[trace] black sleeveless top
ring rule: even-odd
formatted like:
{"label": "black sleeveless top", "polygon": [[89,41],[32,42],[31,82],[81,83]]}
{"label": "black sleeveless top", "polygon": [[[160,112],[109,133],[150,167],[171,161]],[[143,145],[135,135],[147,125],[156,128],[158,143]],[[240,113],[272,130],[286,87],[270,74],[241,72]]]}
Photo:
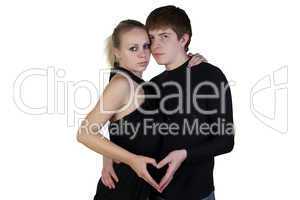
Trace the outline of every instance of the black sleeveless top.
{"label": "black sleeveless top", "polygon": [[[150,114],[143,112],[153,108],[153,103],[147,97],[148,94],[153,94],[153,89],[145,81],[126,69],[121,67],[114,67],[114,72],[111,73],[110,80],[119,70],[129,76],[129,78],[142,86],[145,96],[143,103],[133,111],[120,119],[110,122],[108,129],[109,130],[110,140],[114,143],[135,154],[146,156],[153,158],[157,158],[158,156],[160,144],[160,138],[157,131],[155,131],[154,124],[158,122],[158,115]],[[97,191],[94,200],[120,200],[118,199],[127,200],[146,200],[151,192],[152,187],[142,179],[138,177],[134,171],[130,167],[123,163],[119,164],[114,163],[114,169],[119,179],[119,183],[115,183],[116,189],[110,189],[105,186],[100,179],[97,186]],[[151,168],[149,172],[151,173]]]}

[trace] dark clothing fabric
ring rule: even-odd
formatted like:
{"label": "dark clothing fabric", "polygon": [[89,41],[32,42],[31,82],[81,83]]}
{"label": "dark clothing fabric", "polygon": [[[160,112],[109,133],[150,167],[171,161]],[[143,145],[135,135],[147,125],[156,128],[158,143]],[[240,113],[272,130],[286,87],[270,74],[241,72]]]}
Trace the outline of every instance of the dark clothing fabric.
{"label": "dark clothing fabric", "polygon": [[[214,167],[214,156],[216,156],[230,152],[233,148],[234,144],[234,136],[232,106],[231,93],[225,76],[219,68],[208,63],[203,62],[197,66],[190,68],[187,67],[188,61],[175,69],[163,72],[150,81],[159,85],[162,97],[156,101],[156,107],[167,109],[160,111],[164,122],[168,124],[177,124],[179,127],[176,132],[166,134],[162,134],[162,144],[159,158],[162,159],[174,150],[183,149],[187,149],[187,157],[180,167],[174,175],[173,179],[162,194],[156,194],[168,200],[181,200],[185,199],[192,200],[198,200],[207,196],[214,191],[213,171]],[[193,129],[193,124],[207,124],[213,129],[200,132],[199,126]],[[220,120],[228,129],[224,130],[220,130],[218,135],[213,134],[219,127],[211,125],[218,123]],[[204,114],[199,108],[203,110],[210,110],[217,109],[217,112],[213,114]],[[219,91],[219,98],[202,97],[199,95],[215,95]],[[157,175],[158,180],[166,173],[161,170]],[[223,84],[226,89],[223,96],[222,91]],[[178,86],[184,89],[179,93]],[[171,84],[170,82],[176,83],[177,85]],[[174,95],[172,99],[170,95]]]}
{"label": "dark clothing fabric", "polygon": [[[148,120],[147,124],[151,127],[155,120],[152,115],[148,115],[143,112],[143,110],[147,110],[152,103],[150,103],[149,99],[145,98],[142,104],[135,110],[129,114],[118,120],[111,122],[108,127],[111,141],[129,151],[135,154],[152,157],[157,157],[157,152],[161,144],[159,142],[159,135],[154,135],[145,131],[143,123]],[[115,189],[110,189],[102,183],[101,178],[98,182],[96,194],[93,200],[146,200],[150,194],[151,188],[143,179],[139,178],[136,174],[130,167],[123,163],[119,164],[114,164],[114,169],[119,179]],[[117,67],[113,69],[127,74],[130,79],[143,86],[144,94],[148,95],[152,93],[151,88],[147,86],[144,80],[135,75],[129,71],[121,67]],[[112,78],[115,72],[111,74],[110,79]],[[150,128],[149,131],[153,131]]]}

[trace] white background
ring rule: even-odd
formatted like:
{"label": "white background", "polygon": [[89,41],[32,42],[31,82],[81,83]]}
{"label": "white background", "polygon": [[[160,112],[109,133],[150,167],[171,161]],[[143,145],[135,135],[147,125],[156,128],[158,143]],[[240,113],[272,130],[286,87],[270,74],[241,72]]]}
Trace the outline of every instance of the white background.
{"label": "white background", "polygon": [[[296,128],[299,110],[299,55],[300,50],[299,7],[295,1],[243,1],[239,0],[217,1],[139,1],[90,1],[73,1],[61,0],[43,1],[33,0],[23,1],[11,0],[0,2],[0,31],[1,109],[0,170],[0,199],[6,200],[17,199],[79,199],[92,199],[100,176],[102,163],[101,156],[89,150],[76,141],[78,119],[85,116],[77,113],[87,113],[95,103],[103,85],[99,85],[99,70],[106,67],[104,52],[104,41],[119,21],[130,18],[144,22],[150,11],[159,6],[174,4],[186,10],[192,22],[193,34],[190,50],[204,55],[209,62],[221,68],[229,80],[236,82],[232,89],[234,109],[234,116],[237,132],[234,151],[216,158],[215,173],[216,199],[220,200],[285,199],[299,199],[299,138],[299,129]],[[251,88],[264,77],[270,75],[272,81],[273,72],[284,66],[288,68],[288,83],[283,85],[283,91],[288,90],[288,108],[284,100],[286,93],[280,93],[278,102],[274,96],[277,86],[267,89],[254,100],[257,109],[266,115],[275,114],[275,118],[264,123],[258,119],[251,108]],[[52,93],[47,90],[47,84],[45,76],[32,77],[23,82],[20,95],[16,97],[15,82],[20,74],[33,68],[46,69],[51,66],[57,72],[65,76],[56,77],[54,88],[63,88],[55,85],[64,86],[65,92]],[[41,114],[31,114],[17,103],[21,97],[27,106],[44,107],[49,110]],[[162,71],[163,67],[156,64],[153,59],[143,77],[147,80]],[[75,93],[76,83],[93,83],[97,88],[96,93],[80,87]],[[83,109],[72,110],[74,102]],[[284,130],[288,128],[284,133],[277,132],[274,127]],[[279,73],[279,78],[284,80],[287,76]],[[71,120],[75,111],[75,120]],[[288,117],[283,114],[288,110]],[[275,106],[281,112],[276,112]]]}

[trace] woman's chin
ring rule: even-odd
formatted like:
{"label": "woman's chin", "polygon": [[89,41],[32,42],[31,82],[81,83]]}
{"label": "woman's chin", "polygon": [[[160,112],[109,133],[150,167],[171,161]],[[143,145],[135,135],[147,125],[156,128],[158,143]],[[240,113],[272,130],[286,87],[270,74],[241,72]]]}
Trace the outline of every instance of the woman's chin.
{"label": "woman's chin", "polygon": [[134,69],[137,69],[135,71],[141,72],[141,73],[145,71],[147,67],[148,66],[138,66]]}

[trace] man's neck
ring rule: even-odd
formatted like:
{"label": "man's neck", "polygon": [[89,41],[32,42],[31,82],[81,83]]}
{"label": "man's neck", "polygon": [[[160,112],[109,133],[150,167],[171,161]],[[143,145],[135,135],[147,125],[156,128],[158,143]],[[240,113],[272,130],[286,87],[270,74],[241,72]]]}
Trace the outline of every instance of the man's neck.
{"label": "man's neck", "polygon": [[185,53],[183,54],[182,54],[178,56],[176,56],[176,60],[173,60],[175,61],[169,64],[165,65],[165,67],[167,71],[172,70],[173,70],[179,67],[186,62],[189,58],[187,54]]}

